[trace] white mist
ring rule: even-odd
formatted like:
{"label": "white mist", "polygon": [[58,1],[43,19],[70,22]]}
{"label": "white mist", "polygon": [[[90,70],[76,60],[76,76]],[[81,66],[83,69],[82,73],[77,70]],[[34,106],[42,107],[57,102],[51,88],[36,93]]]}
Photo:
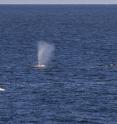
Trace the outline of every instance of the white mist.
{"label": "white mist", "polygon": [[38,65],[35,67],[43,67],[47,66],[50,61],[51,61],[53,54],[55,48],[54,45],[46,42],[39,42],[38,45],[38,55],[37,53]]}

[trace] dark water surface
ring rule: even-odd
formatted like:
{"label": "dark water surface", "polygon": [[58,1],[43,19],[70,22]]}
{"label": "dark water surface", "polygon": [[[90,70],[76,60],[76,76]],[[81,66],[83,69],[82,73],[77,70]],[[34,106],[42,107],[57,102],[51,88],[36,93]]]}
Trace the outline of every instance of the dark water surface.
{"label": "dark water surface", "polygon": [[[117,124],[117,6],[109,6],[81,5],[77,6],[73,5],[65,6],[67,5],[59,6],[38,5],[20,6],[16,5],[12,6],[2,5],[0,7],[0,87],[5,88],[5,92],[0,92],[0,124]],[[51,64],[48,68],[39,70],[32,67],[37,61],[37,43],[42,40],[54,44],[56,47],[53,60]]]}

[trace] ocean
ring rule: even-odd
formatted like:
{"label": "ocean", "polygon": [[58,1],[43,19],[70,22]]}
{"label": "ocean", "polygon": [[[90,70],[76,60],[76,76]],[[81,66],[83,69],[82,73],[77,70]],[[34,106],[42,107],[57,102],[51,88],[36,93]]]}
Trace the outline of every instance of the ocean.
{"label": "ocean", "polygon": [[[0,124],[117,124],[117,5],[0,5],[0,88],[4,88],[6,91],[0,91]],[[54,45],[55,48],[53,58],[46,68],[42,69],[34,68],[34,66],[37,62],[37,49],[38,43],[43,41]]]}

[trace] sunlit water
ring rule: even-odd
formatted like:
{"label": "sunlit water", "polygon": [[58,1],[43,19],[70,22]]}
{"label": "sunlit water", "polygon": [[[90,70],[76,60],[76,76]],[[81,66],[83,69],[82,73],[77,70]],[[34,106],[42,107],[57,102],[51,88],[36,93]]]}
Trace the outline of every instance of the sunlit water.
{"label": "sunlit water", "polygon": [[[0,8],[0,88],[6,89],[0,93],[0,124],[116,124],[117,122],[117,50],[117,11],[117,6],[46,6],[6,6],[1,5]],[[47,64],[47,68],[43,69],[38,69],[33,67],[38,61],[37,53],[38,49],[38,41],[45,41],[56,46],[51,62]]]}

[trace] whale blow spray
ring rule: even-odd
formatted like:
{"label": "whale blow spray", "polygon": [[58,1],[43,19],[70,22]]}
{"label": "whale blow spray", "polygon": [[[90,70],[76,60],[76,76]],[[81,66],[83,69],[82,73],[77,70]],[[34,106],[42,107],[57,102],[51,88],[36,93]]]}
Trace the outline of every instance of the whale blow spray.
{"label": "whale blow spray", "polygon": [[39,42],[38,45],[38,51],[37,55],[38,63],[35,67],[43,67],[47,66],[50,61],[51,61],[55,47],[54,49],[54,45],[46,42]]}

